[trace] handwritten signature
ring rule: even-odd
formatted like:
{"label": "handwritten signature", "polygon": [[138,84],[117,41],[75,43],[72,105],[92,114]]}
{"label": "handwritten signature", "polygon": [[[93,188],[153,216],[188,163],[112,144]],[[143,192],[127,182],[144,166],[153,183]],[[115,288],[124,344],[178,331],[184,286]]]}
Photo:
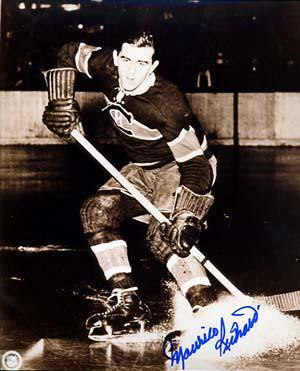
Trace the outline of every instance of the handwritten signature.
{"label": "handwritten signature", "polygon": [[218,339],[214,344],[215,349],[218,350],[220,357],[224,355],[227,351],[231,351],[231,347],[238,342],[240,338],[245,337],[253,327],[258,320],[260,306],[259,304],[256,308],[251,306],[244,306],[237,309],[231,313],[231,316],[236,317],[246,316],[246,323],[239,325],[235,320],[231,325],[229,332],[226,327],[225,321],[223,317],[220,318],[220,327],[210,327],[204,332],[205,326],[201,326],[201,334],[198,334],[195,341],[188,347],[183,348],[173,341],[174,339],[166,337],[163,343],[163,352],[164,356],[171,360],[171,366],[181,364],[183,371],[185,368],[185,361],[213,339]]}

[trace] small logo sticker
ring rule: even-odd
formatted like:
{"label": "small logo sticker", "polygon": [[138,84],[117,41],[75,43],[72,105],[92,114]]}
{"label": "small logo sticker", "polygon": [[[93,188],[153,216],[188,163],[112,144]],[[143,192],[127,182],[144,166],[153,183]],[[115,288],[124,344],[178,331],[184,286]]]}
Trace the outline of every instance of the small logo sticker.
{"label": "small logo sticker", "polygon": [[22,358],[20,354],[16,351],[10,350],[12,351],[7,351],[2,357],[2,366],[3,366],[5,370],[18,370],[21,368],[22,364]]}

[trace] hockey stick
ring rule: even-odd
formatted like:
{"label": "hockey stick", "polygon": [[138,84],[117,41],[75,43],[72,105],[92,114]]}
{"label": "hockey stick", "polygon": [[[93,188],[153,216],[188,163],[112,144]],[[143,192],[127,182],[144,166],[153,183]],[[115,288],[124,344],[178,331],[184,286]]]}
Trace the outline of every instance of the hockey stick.
{"label": "hockey stick", "polygon": [[[165,222],[170,223],[169,219],[164,216],[157,208],[134,187],[106,158],[77,130],[75,128],[71,133],[72,137],[96,160],[139,202],[159,223]],[[240,291],[208,260],[206,258],[194,245],[191,250],[191,254],[234,296],[241,298],[247,298],[247,296]]]}
{"label": "hockey stick", "polygon": [[[171,222],[147,199],[99,152],[79,131],[75,129],[71,133],[72,137],[99,163],[126,189],[127,189],[134,198],[160,223],[165,222],[169,223]],[[250,297],[244,294],[231,283],[195,246],[191,250],[192,255],[235,297],[242,299],[249,299]],[[282,311],[296,311],[300,310],[300,291],[286,293],[258,298],[261,303],[273,305],[278,309]]]}

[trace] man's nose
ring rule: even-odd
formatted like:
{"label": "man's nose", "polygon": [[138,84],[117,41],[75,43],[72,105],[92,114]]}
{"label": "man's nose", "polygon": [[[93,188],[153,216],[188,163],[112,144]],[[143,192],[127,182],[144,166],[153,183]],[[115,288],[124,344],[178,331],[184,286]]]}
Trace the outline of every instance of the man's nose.
{"label": "man's nose", "polygon": [[131,62],[128,68],[128,77],[134,78],[133,77],[135,76],[136,70],[136,63],[132,62]]}

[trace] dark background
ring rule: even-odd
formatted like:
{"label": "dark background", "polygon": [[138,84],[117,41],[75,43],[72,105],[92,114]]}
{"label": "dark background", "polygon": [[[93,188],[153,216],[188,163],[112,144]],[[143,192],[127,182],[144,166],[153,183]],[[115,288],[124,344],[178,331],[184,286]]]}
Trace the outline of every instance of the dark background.
{"label": "dark background", "polygon": [[[161,72],[176,83],[185,91],[300,91],[300,1],[233,1],[167,0],[153,1],[97,0],[74,1],[64,0],[22,1],[2,0],[1,39],[1,62],[0,89],[15,90],[37,90],[44,89],[41,71],[54,66],[56,53],[60,46],[67,41],[80,41],[96,45],[112,45],[130,29],[137,27],[151,28],[156,36]],[[98,90],[88,79],[83,78],[79,82],[79,90]],[[211,72],[212,86],[208,86],[207,77],[201,76],[200,85],[197,81],[200,72],[204,73],[207,69]],[[66,10],[72,3],[75,11]]]}
{"label": "dark background", "polygon": [[[80,206],[109,176],[106,171],[93,162],[82,149],[72,146],[0,146],[0,336],[0,350],[21,349],[22,354],[40,339],[45,339],[45,352],[26,362],[30,369],[108,369],[128,365],[128,369],[162,369],[163,361],[159,357],[160,351],[151,344],[141,356],[135,348],[112,348],[112,363],[109,355],[111,347],[92,348],[85,338],[80,339],[79,334],[88,315],[94,311],[108,293],[107,283],[82,233],[79,215]],[[300,83],[300,3],[296,1],[247,2],[183,1],[138,1],[80,1],[81,8],[70,13],[60,6],[61,1],[18,1],[2,0],[0,90],[46,90],[40,71],[53,66],[58,48],[66,41],[78,40],[97,45],[115,44],[129,28],[152,25],[158,40],[161,71],[186,91],[242,91],[299,91]],[[211,211],[208,230],[202,235],[201,250],[233,284],[248,295],[271,295],[299,290],[300,238],[300,149],[295,147],[238,147],[237,136],[234,147],[226,146],[212,148],[218,160],[219,173],[214,190],[216,201]],[[143,298],[149,304],[155,323],[164,323],[169,314],[171,296],[160,282],[168,277],[167,269],[157,262],[147,249],[144,238],[147,227],[130,220],[124,230],[135,277]],[[281,352],[275,350],[264,358],[254,356],[250,365],[238,362],[232,368],[257,369],[279,369],[296,368],[299,363],[299,348]],[[101,145],[99,149],[119,169],[126,159],[120,147]],[[203,82],[197,87],[197,76],[208,69],[211,73],[212,88]],[[79,80],[79,90],[98,90],[89,79]],[[238,94],[234,93],[235,133],[238,137]],[[212,284],[219,290],[224,290],[212,276]],[[15,112],[22,112],[16,101]]]}

